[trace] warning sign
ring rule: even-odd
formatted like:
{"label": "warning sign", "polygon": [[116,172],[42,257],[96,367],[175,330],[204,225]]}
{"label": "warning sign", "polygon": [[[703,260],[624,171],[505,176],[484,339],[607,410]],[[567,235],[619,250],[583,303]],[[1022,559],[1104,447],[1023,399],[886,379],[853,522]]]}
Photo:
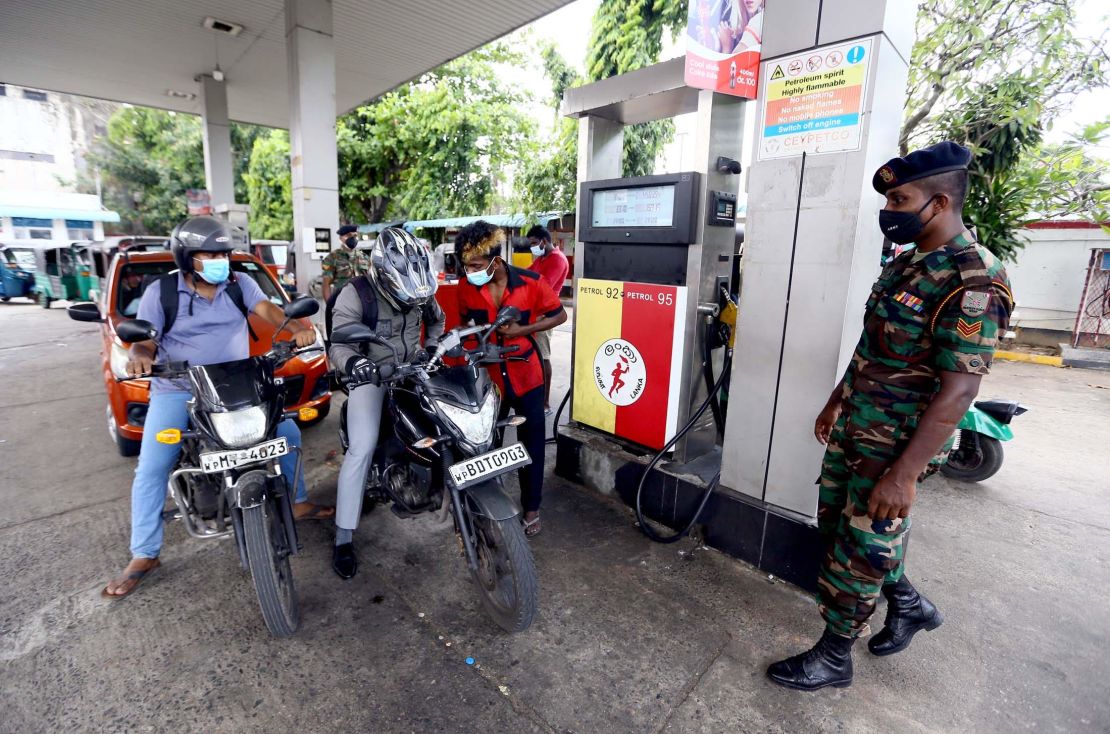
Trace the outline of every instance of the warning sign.
{"label": "warning sign", "polygon": [[[861,143],[861,117],[872,46],[872,38],[809,51],[797,56],[780,59],[763,65],[763,74],[760,136],[757,154],[760,160],[797,156],[803,153],[816,154],[858,150]],[[790,75],[782,73],[784,65]]]}

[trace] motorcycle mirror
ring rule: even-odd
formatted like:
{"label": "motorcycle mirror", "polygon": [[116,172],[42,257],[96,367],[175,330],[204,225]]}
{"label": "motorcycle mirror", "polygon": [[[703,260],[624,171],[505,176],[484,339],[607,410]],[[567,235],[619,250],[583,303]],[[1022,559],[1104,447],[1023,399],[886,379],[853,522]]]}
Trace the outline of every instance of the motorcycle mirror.
{"label": "motorcycle mirror", "polygon": [[104,320],[100,315],[98,307],[95,303],[87,302],[89,303],[77,303],[67,308],[67,313],[71,319],[78,321],[100,323]]}
{"label": "motorcycle mirror", "polygon": [[310,297],[299,297],[283,306],[283,311],[286,317],[291,319],[296,318],[305,318],[313,315],[317,313],[319,309],[319,303],[314,299]]}
{"label": "motorcycle mirror", "polygon": [[121,341],[128,344],[150,340],[154,340],[157,335],[157,331],[151,323],[144,320],[134,319],[120,322],[116,328],[116,334]]}
{"label": "motorcycle mirror", "polygon": [[362,323],[349,323],[333,328],[330,340],[333,343],[359,343],[377,341],[378,337],[374,331]]}

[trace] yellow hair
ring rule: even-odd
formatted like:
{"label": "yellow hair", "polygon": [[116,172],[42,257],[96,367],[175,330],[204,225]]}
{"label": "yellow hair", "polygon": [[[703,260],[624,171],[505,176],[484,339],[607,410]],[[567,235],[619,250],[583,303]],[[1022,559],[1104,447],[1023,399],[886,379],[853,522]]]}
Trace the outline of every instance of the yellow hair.
{"label": "yellow hair", "polygon": [[495,229],[494,231],[482,239],[472,244],[464,245],[462,252],[462,258],[465,260],[473,256],[485,257],[493,248],[504,245],[506,241],[506,237],[502,229]]}

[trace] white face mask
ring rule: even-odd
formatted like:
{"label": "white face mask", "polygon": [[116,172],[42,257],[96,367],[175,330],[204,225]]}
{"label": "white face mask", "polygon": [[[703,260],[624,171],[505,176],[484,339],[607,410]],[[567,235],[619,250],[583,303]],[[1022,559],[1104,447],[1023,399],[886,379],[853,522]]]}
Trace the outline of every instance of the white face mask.
{"label": "white face mask", "polygon": [[544,246],[540,245],[541,246],[532,246],[530,249],[534,257],[538,258],[544,255],[546,251]]}

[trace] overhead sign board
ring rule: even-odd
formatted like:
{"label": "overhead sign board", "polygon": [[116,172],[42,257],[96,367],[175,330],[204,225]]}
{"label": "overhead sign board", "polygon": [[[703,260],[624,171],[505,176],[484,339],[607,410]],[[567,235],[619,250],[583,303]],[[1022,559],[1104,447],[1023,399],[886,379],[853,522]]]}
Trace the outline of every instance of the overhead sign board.
{"label": "overhead sign board", "polygon": [[765,0],[729,0],[710,2],[706,0],[690,0],[686,35],[685,82],[688,86],[751,99],[756,97]]}
{"label": "overhead sign board", "polygon": [[762,69],[762,96],[759,139],[757,149],[758,160],[766,160],[808,154],[819,154],[858,150],[861,146],[862,116],[873,39],[867,39],[818,48],[766,62]]}

